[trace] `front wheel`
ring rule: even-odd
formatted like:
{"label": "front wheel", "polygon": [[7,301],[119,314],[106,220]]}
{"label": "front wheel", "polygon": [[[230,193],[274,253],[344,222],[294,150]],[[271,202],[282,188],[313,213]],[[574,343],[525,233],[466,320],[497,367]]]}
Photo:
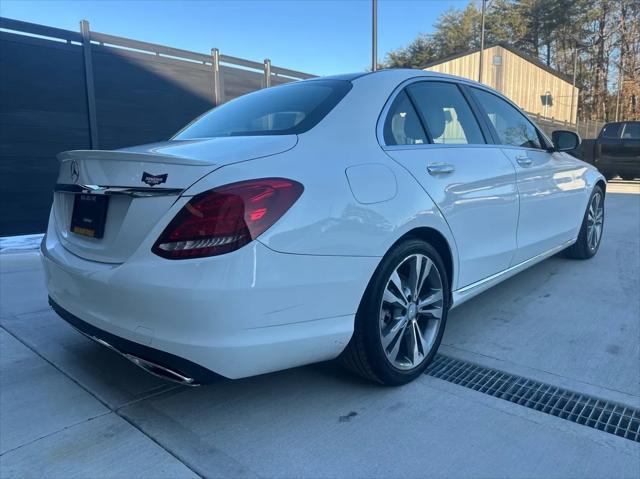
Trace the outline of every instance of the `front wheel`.
{"label": "front wheel", "polygon": [[586,212],[585,212],[577,241],[570,247],[566,251],[566,256],[577,259],[588,259],[594,256],[599,248],[602,236],[604,223],[604,194],[603,189],[599,186],[595,186],[590,197]]}
{"label": "front wheel", "polygon": [[388,385],[400,385],[413,380],[423,372],[436,354],[444,332],[450,301],[448,278],[440,254],[429,244],[419,239],[409,239],[395,246],[383,259],[368,286],[356,315],[353,337],[342,355],[342,360],[349,369],[366,378]]}

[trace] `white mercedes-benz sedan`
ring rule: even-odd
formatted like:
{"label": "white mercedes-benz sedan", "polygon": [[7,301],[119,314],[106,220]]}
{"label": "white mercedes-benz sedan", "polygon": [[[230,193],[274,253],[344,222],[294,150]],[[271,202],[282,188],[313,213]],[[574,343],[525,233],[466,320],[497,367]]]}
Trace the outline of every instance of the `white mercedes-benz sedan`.
{"label": "white mercedes-benz sedan", "polygon": [[597,253],[603,230],[605,181],[595,168],[565,153],[580,144],[576,133],[557,130],[550,140],[515,104],[483,85],[460,78],[414,70],[385,70],[296,82],[247,94],[205,113],[167,141],[113,151],[73,151],[60,154],[60,167],[48,229],[41,248],[50,302],[55,311],[78,330],[153,373],[186,384],[201,384],[217,376],[239,378],[340,357],[349,369],[377,382],[394,385],[408,382],[422,373],[434,356],[442,338],[449,310],[497,283],[562,250],[571,257],[585,259]]}

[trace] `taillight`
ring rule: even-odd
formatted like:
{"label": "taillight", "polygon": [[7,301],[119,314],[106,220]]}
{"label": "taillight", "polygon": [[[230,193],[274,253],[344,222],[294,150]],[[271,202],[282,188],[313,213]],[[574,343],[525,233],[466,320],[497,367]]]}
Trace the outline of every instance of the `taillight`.
{"label": "taillight", "polygon": [[269,228],[294,204],[304,189],[300,183],[282,178],[265,178],[234,183],[210,190],[193,197],[179,212],[166,228],[153,246],[152,251],[159,256],[170,259],[184,259],[218,255],[233,251],[247,244]]}

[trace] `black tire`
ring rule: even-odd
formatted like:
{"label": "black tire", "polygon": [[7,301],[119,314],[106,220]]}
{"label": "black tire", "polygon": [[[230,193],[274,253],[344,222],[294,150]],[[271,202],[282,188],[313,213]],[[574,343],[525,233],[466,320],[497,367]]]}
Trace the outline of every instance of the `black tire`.
{"label": "black tire", "polygon": [[[571,246],[565,250],[565,256],[575,259],[588,259],[593,257],[597,252],[600,246],[602,238],[602,230],[604,226],[604,192],[601,186],[596,185],[593,190],[590,196],[579,233],[577,241]],[[589,219],[589,210],[596,195],[600,195],[600,199],[602,208],[602,216],[601,231],[594,248],[589,245],[588,231]]]}
{"label": "black tire", "polygon": [[607,171],[601,171],[602,174],[606,179],[608,181],[612,179],[616,176],[616,173],[611,172]]}
{"label": "black tire", "polygon": [[[445,328],[448,310],[450,306],[450,292],[449,281],[443,261],[437,251],[427,242],[417,239],[408,239],[393,247],[385,256],[376,270],[366,290],[356,315],[353,335],[347,347],[341,356],[342,363],[351,371],[363,377],[385,385],[400,385],[410,382],[421,374],[432,360],[440,344]],[[434,330],[435,339],[430,349],[418,365],[410,369],[400,369],[392,364],[384,350],[382,344],[380,325],[382,298],[391,276],[398,267],[414,255],[423,255],[432,261],[432,267],[436,268],[441,281],[442,299],[437,305],[441,305],[441,318]],[[398,334],[398,342],[403,341],[405,332]],[[409,334],[410,326],[403,330]],[[408,317],[408,309],[404,308]]]}
{"label": "black tire", "polygon": [[629,174],[622,174],[620,175],[623,180],[625,180],[630,181],[635,179],[636,177],[636,175],[628,173]]}

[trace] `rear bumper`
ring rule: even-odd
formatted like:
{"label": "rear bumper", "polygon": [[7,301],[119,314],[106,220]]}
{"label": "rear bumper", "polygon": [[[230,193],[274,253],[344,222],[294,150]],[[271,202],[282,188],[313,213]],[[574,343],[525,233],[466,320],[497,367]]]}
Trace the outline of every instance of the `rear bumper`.
{"label": "rear bumper", "polygon": [[[77,330],[97,342],[112,349],[143,368],[159,376],[187,385],[197,385],[211,382],[221,376],[205,368],[183,358],[127,340],[95,327],[70,313],[64,309],[49,297],[49,304],[55,312]],[[153,364],[165,370],[155,372],[151,369]]]}
{"label": "rear bumper", "polygon": [[63,318],[86,334],[103,340],[118,350],[175,370],[186,376],[206,380],[214,373],[230,378],[240,378],[330,359],[341,353],[352,335],[355,312],[379,258],[315,256],[277,253],[256,241],[232,253],[200,260],[171,261],[160,258],[145,250],[135,254],[125,263],[116,265],[84,260],[67,251],[50,228],[41,249],[47,287],[53,307]]}

